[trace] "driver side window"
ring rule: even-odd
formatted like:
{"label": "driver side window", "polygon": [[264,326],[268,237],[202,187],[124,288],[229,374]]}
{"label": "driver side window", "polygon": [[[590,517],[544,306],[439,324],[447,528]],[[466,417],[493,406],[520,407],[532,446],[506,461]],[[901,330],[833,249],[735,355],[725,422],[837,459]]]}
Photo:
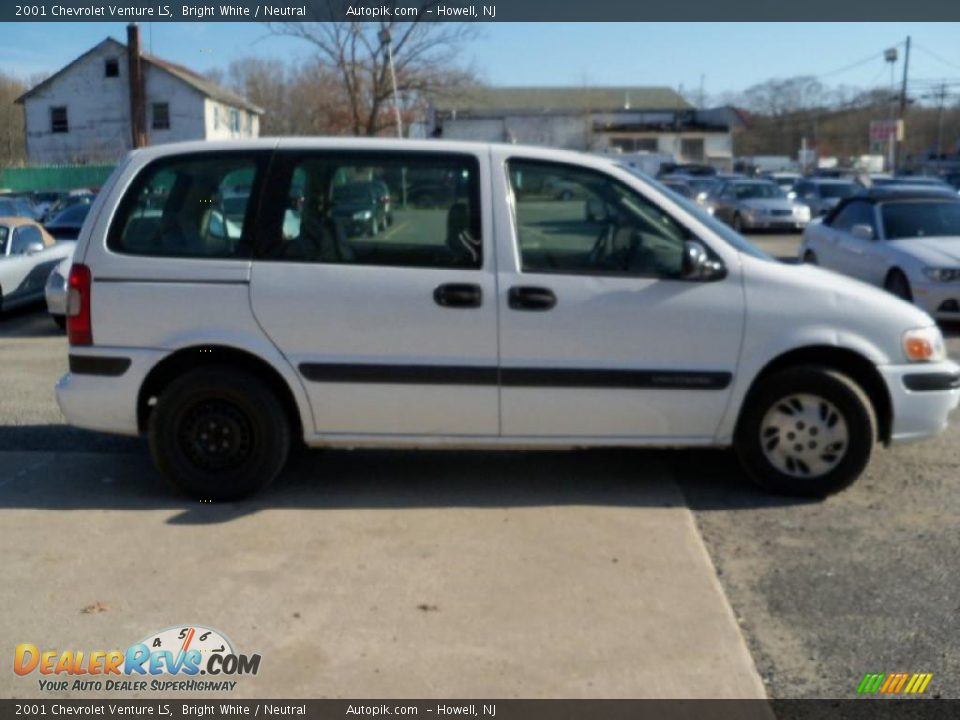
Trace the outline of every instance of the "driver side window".
{"label": "driver side window", "polygon": [[38,229],[30,226],[21,226],[14,232],[11,250],[11,255],[25,255],[31,245],[39,244],[42,245],[42,237]]}
{"label": "driver side window", "polygon": [[509,164],[509,177],[513,191],[520,258],[523,272],[632,275],[647,277],[678,278],[682,275],[684,242],[692,237],[690,232],[658,207],[615,179],[602,173],[574,166],[530,160],[512,160]]}

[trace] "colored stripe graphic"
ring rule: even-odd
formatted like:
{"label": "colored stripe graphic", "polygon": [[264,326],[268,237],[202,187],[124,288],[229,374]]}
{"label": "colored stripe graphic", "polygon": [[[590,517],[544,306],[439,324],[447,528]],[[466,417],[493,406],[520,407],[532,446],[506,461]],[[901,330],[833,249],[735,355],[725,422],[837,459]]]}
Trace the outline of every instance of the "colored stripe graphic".
{"label": "colored stripe graphic", "polygon": [[891,674],[881,673],[869,673],[865,674],[857,687],[856,694],[873,694],[877,693],[891,695],[903,693],[908,694],[920,694],[924,692],[932,679],[932,673],[913,673],[900,672]]}

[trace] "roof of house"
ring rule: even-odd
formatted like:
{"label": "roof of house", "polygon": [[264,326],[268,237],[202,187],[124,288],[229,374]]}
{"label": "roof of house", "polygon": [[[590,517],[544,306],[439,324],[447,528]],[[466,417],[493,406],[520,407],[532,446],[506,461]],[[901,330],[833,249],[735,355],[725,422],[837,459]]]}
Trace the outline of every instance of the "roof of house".
{"label": "roof of house", "polygon": [[[185,67],[146,53],[140,53],[144,63],[163,70],[189,85],[202,94],[214,100],[261,115],[265,111],[242,97]],[[109,43],[126,53],[127,49],[126,45],[112,38],[107,38],[19,97],[15,102],[20,103],[50,85],[53,81],[73,67],[84,61],[87,57]]]}
{"label": "roof of house", "polygon": [[441,112],[454,112],[469,114],[500,113],[514,112],[526,113],[600,112],[666,110],[688,110],[694,107],[670,87],[478,87],[455,95],[435,98],[433,102],[434,108]]}

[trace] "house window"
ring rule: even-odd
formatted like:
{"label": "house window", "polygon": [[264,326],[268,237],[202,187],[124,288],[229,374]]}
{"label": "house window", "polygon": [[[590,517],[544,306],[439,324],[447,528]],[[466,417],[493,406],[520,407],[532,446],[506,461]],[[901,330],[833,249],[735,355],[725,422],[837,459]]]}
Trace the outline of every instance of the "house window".
{"label": "house window", "polygon": [[704,146],[704,142],[703,138],[685,138],[681,140],[681,155],[684,160],[690,162],[696,162],[703,161],[705,157]]}
{"label": "house window", "polygon": [[159,130],[170,129],[170,124],[169,107],[168,103],[152,103],[152,129]]}
{"label": "house window", "polygon": [[609,147],[617,149],[624,153],[647,152],[656,152],[658,149],[658,142],[656,138],[611,138]]}
{"label": "house window", "polygon": [[219,129],[220,122],[219,115],[219,106],[214,106],[214,128],[215,130]]}
{"label": "house window", "polygon": [[230,128],[232,132],[240,133],[240,115],[238,110],[232,109],[230,111]]}
{"label": "house window", "polygon": [[119,77],[119,61],[115,58],[107,58],[105,61],[105,77]]}
{"label": "house window", "polygon": [[69,131],[67,111],[67,106],[51,107],[51,133],[66,133]]}

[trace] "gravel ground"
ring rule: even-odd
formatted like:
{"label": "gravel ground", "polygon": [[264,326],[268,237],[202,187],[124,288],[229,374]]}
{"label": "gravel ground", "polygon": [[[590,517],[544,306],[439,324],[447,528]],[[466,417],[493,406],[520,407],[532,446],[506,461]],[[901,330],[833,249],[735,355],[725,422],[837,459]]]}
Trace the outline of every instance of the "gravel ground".
{"label": "gravel ground", "polygon": [[[960,535],[956,518],[960,515],[960,413],[955,414],[948,432],[935,440],[879,451],[864,476],[852,488],[823,502],[797,502],[767,497],[746,486],[733,458],[727,453],[686,453],[675,458],[681,483],[770,696],[777,698],[853,697],[859,680],[868,672],[933,672],[926,696],[960,698]],[[790,242],[798,236],[751,237],[758,245],[779,256],[790,255]],[[951,357],[960,360],[960,329],[945,328]]]}

